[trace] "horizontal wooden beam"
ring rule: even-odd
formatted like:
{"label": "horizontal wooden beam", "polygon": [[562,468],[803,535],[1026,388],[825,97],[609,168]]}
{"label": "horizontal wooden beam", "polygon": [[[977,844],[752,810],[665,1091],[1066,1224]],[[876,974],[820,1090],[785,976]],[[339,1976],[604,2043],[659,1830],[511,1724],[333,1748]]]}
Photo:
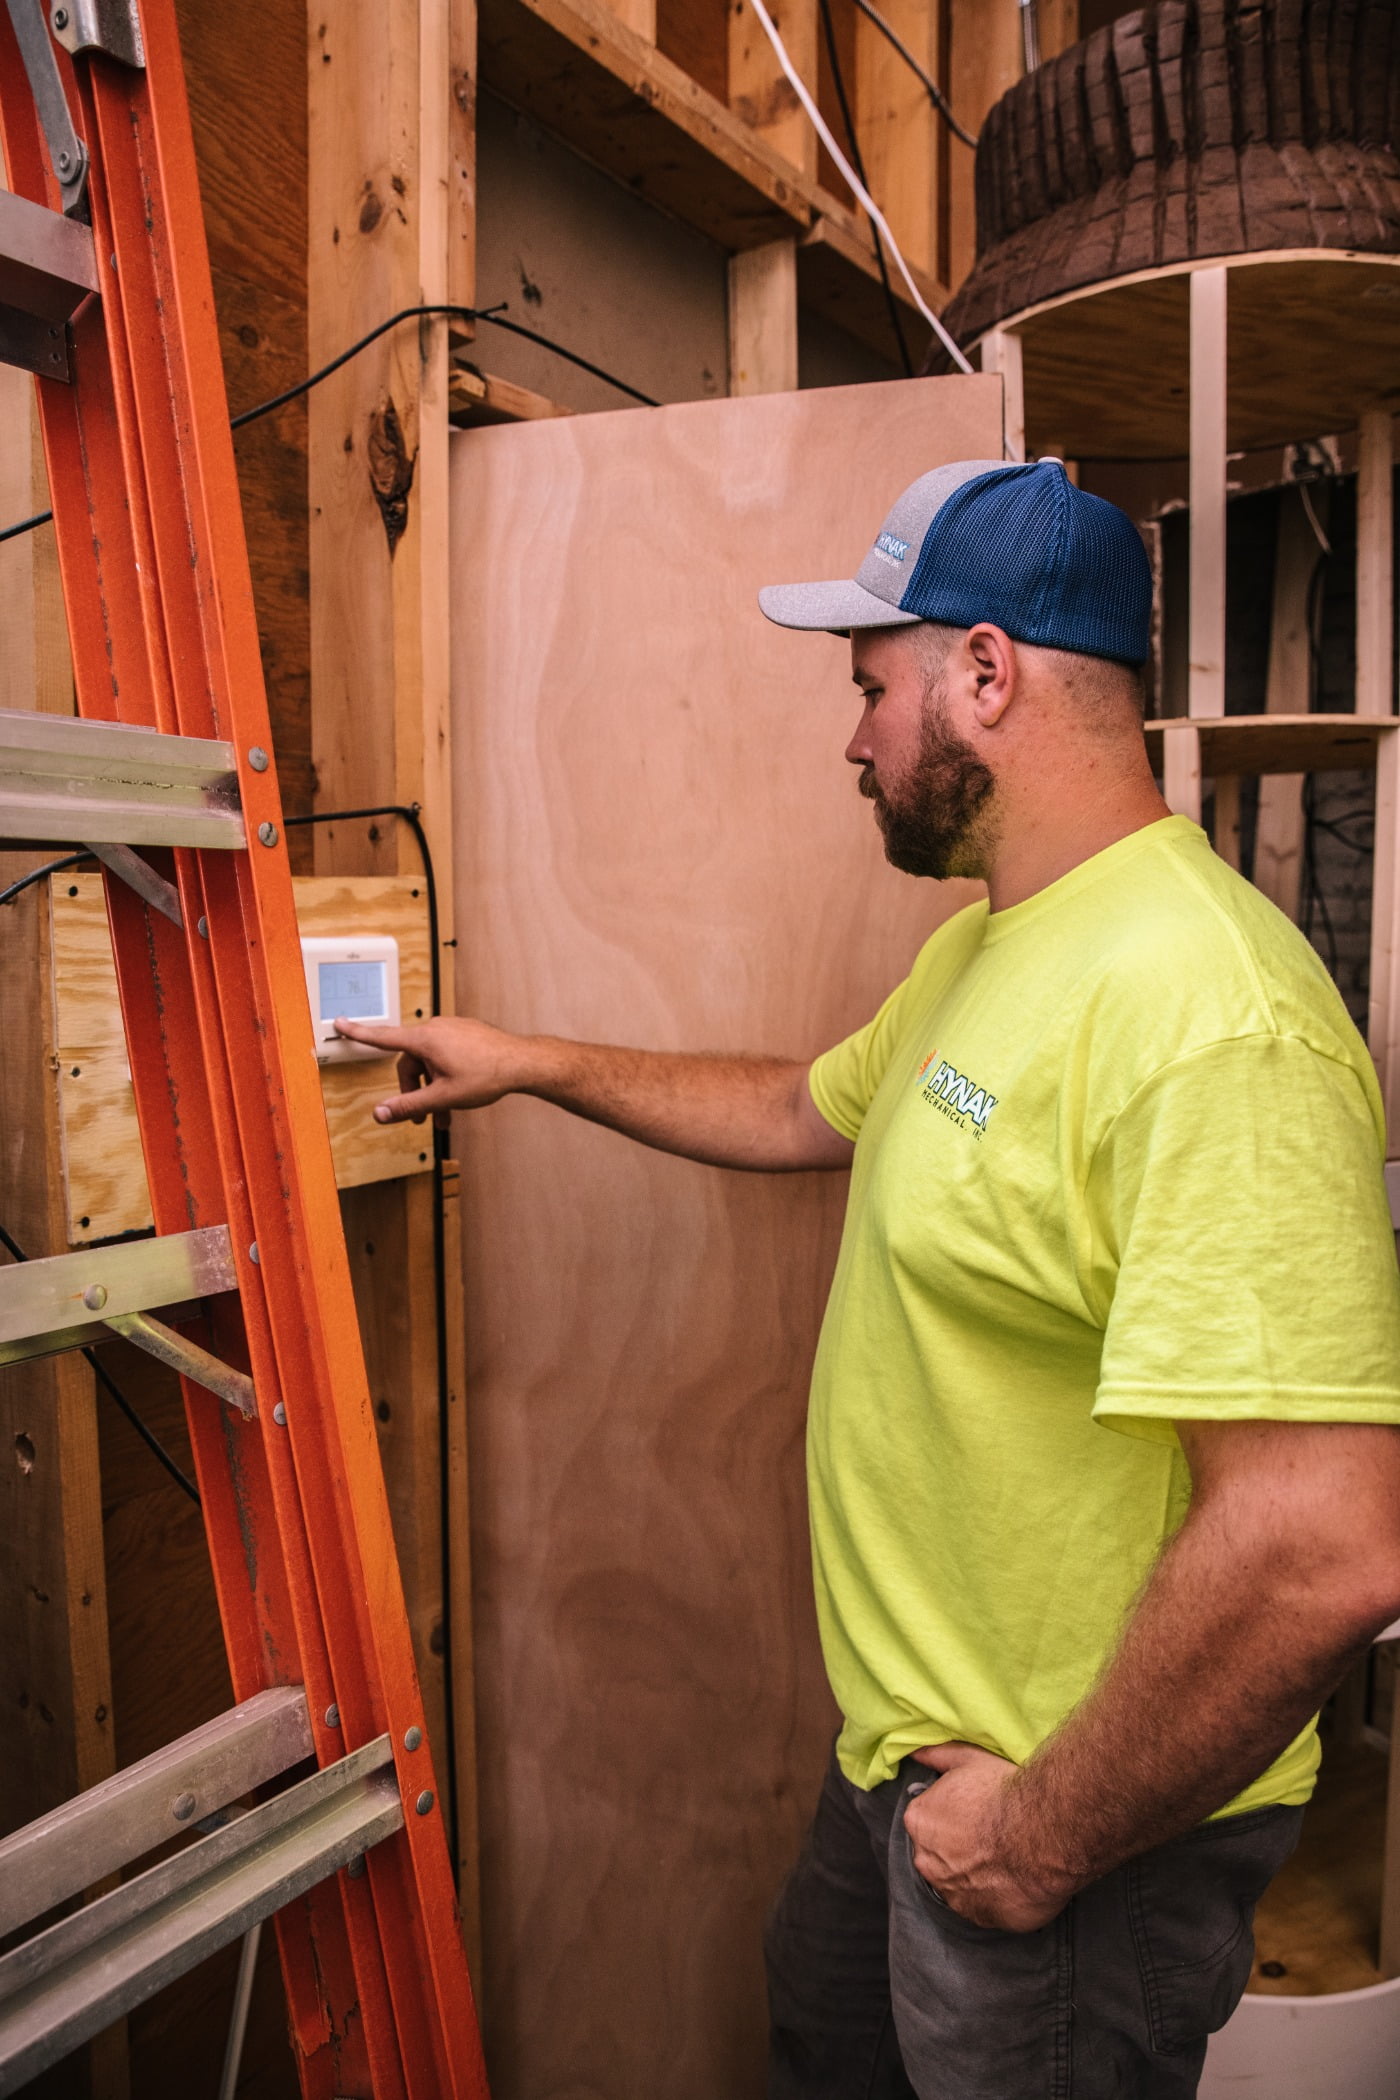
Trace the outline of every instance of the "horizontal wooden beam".
{"label": "horizontal wooden beam", "polygon": [[1368,769],[1376,765],[1378,744],[1400,725],[1400,717],[1385,719],[1336,714],[1179,717],[1150,721],[1145,725],[1149,752],[1159,771],[1178,741],[1199,738],[1201,772],[1206,777],[1300,773],[1312,770]]}
{"label": "horizontal wooden beam", "polygon": [[[734,252],[797,236],[801,300],[893,360],[895,354],[873,241],[866,224],[779,151],[764,134],[708,92],[654,46],[631,32],[601,0],[481,0],[479,23],[481,82],[643,198]],[[946,290],[915,270],[921,293],[936,308],[946,299]],[[927,332],[896,272],[894,294]]]}

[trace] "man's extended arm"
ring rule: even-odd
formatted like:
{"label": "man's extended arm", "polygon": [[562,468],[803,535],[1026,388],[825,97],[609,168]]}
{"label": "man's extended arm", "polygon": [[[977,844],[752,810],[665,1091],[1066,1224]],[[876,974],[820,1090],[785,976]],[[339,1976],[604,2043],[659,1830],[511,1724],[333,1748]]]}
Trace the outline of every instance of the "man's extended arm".
{"label": "man's extended arm", "polygon": [[1099,1684],[1021,1770],[968,1745],[944,1745],[919,1754],[941,1777],[910,1805],[906,1818],[919,1871],[953,1907],[978,1923],[1029,1930],[1053,1917],[1076,1890],[1142,1850],[1193,1828],[1255,1780],[1304,1726],[1356,1656],[1400,1611],[1400,1428],[1346,1424],[1183,1422],[1177,1426],[1193,1477],[1193,1503],[1181,1529],[1162,1554]]}
{"label": "man's extended arm", "polygon": [[775,1058],[649,1052],[540,1036],[518,1037],[472,1019],[443,1017],[403,1029],[346,1021],[337,1024],[342,1035],[398,1052],[401,1093],[381,1102],[374,1113],[384,1123],[444,1114],[451,1109],[482,1107],[512,1093],[531,1094],[652,1146],[713,1165],[767,1171],[849,1166],[854,1146],[819,1115],[807,1086],[808,1063]]}

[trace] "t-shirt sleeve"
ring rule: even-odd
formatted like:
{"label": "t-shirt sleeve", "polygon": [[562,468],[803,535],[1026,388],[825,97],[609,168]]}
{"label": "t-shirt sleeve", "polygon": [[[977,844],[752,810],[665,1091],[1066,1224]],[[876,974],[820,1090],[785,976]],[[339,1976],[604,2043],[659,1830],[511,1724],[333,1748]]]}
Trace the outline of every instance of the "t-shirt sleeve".
{"label": "t-shirt sleeve", "polygon": [[867,1110],[881,1081],[900,1031],[901,1009],[912,980],[906,979],[890,994],[870,1023],[816,1059],[809,1071],[809,1091],[820,1113],[840,1134],[854,1141],[858,1136]]}
{"label": "t-shirt sleeve", "polygon": [[1095,1419],[1127,1433],[1172,1441],[1175,1420],[1276,1419],[1400,1424],[1400,1281],[1383,1175],[1383,1152],[1371,1103],[1357,1071],[1296,1039],[1261,1035],[1212,1045],[1171,1064],[1142,1087],[1115,1119],[1092,1161],[1086,1193],[1092,1243],[1086,1292],[1106,1316]]}

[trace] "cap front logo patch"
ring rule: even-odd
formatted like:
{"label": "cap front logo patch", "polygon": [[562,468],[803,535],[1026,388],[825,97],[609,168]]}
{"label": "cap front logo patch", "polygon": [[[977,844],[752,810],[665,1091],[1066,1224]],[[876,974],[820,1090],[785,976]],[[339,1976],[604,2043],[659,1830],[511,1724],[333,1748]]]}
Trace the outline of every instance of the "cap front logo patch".
{"label": "cap front logo patch", "polygon": [[881,532],[875,543],[875,550],[882,553],[896,562],[903,562],[909,551],[910,544],[887,532]]}

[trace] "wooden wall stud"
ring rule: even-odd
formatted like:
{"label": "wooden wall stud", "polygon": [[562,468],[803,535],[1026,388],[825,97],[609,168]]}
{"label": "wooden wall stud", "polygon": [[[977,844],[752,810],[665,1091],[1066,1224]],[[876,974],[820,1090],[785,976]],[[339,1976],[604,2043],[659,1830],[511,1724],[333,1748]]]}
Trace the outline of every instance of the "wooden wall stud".
{"label": "wooden wall stud", "polygon": [[742,395],[795,390],[798,384],[797,266],[795,241],[788,238],[736,253],[728,266],[729,394]]}

